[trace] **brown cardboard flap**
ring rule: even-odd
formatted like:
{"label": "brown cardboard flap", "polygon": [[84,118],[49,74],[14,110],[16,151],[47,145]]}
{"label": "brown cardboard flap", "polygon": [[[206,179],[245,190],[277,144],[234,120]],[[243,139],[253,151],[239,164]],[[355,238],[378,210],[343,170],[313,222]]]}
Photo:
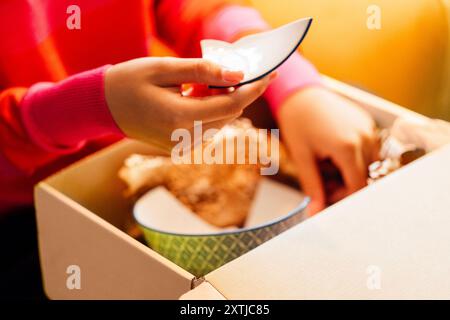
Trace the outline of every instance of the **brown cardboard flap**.
{"label": "brown cardboard flap", "polygon": [[[190,289],[193,276],[129,236],[80,205],[69,199],[45,183],[40,183],[35,191],[37,214],[39,246],[42,271],[44,275],[44,284],[46,293],[50,298],[59,299],[175,299]],[[77,289],[70,288],[66,285],[70,275],[67,273],[69,266],[79,267],[81,288]]]}
{"label": "brown cardboard flap", "polygon": [[218,292],[211,284],[205,281],[204,282],[194,289],[184,294],[180,297],[180,300],[225,300],[225,297]]}
{"label": "brown cardboard flap", "polygon": [[132,153],[153,154],[157,154],[157,150],[146,144],[127,139],[125,139],[117,143],[89,156],[82,160],[71,165],[60,172],[48,178],[44,182],[92,212],[114,225],[120,228],[125,220],[124,212],[131,214],[132,203],[122,195],[125,186],[118,176],[118,170],[123,164],[124,159]]}
{"label": "brown cardboard flap", "polygon": [[407,118],[412,118],[419,122],[422,118],[424,121],[429,120],[429,118],[391,102],[367,92],[326,76],[322,76],[322,80],[327,88],[336,92],[360,104],[364,109],[370,113],[380,127],[385,128],[389,127],[392,125],[396,118],[400,117]]}
{"label": "brown cardboard flap", "polygon": [[[35,200],[37,216],[39,244],[42,270],[46,292],[50,298],[63,299],[175,299],[190,289],[194,276],[119,230],[127,218],[131,219],[131,202],[122,195],[124,186],[118,178],[117,173],[124,160],[130,153],[137,152],[147,154],[155,154],[156,150],[145,144],[129,140],[124,140],[78,162],[40,183],[35,190]],[[81,290],[69,290],[65,284],[69,276],[66,272],[69,265],[78,265],[81,271]]]}
{"label": "brown cardboard flap", "polygon": [[276,237],[263,245],[206,276],[206,280],[228,299],[348,299],[399,298],[403,299],[450,298],[450,146],[446,146],[416,161],[374,184],[352,195],[316,216]]}

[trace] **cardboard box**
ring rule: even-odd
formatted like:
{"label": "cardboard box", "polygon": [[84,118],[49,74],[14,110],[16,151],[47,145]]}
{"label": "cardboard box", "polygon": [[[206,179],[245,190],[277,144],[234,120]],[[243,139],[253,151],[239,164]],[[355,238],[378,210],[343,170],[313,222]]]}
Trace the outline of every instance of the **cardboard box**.
{"label": "cardboard box", "polygon": [[[450,198],[448,194],[450,187],[450,146],[432,153],[338,203],[319,215],[293,228],[208,275],[203,279],[198,279],[121,231],[126,213],[131,210],[131,204],[121,196],[123,186],[117,178],[117,171],[129,153],[154,153],[151,147],[133,141],[125,140],[101,151],[73,165],[38,184],[35,190],[39,245],[44,286],[47,295],[53,299],[175,299],[184,294],[183,298],[332,298],[450,297]],[[424,117],[357,89],[325,77],[326,84],[332,89],[358,102],[371,113],[380,126],[390,126],[395,119],[400,116],[424,119]],[[382,289],[369,290],[365,282],[371,267],[378,268],[382,271]],[[69,288],[74,264],[79,268],[80,289]]]}
{"label": "cardboard box", "polygon": [[261,246],[207,275],[203,286],[184,295],[182,299],[207,299],[211,298],[244,299],[450,299],[450,171],[448,167],[450,160],[450,145],[422,158],[365,189],[326,209],[320,214],[292,228]]}

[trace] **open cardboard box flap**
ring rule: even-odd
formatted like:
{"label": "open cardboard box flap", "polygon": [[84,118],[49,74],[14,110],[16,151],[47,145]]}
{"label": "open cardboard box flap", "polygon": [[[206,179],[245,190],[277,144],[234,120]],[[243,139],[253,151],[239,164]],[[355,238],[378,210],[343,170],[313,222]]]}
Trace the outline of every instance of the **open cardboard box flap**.
{"label": "open cardboard box flap", "polygon": [[[405,295],[428,296],[432,293],[440,296],[449,291],[449,236],[443,230],[450,230],[450,222],[444,212],[450,213],[450,207],[448,194],[450,177],[447,169],[450,158],[450,148],[435,152],[334,206],[322,214],[277,237],[253,251],[209,274],[203,282],[122,231],[125,213],[131,211],[132,203],[121,195],[125,186],[118,180],[117,173],[125,158],[132,153],[155,154],[155,150],[144,144],[126,140],[107,148],[76,163],[38,184],[35,190],[35,198],[40,256],[45,291],[50,298],[63,299],[123,299],[174,299],[189,291],[186,297],[223,298],[248,298],[325,297],[325,292],[334,297],[392,296],[401,292]],[[329,78],[323,78],[329,88],[356,101],[369,111],[381,127],[389,127],[397,117],[412,117],[418,120],[427,118],[367,93]],[[383,273],[382,284],[386,289],[368,292],[366,285],[366,268],[371,265],[379,266]],[[72,265],[80,266],[81,273],[81,290],[71,290],[67,288],[68,268]],[[415,283],[420,290],[414,292]],[[435,274],[427,274],[431,269]]]}
{"label": "open cardboard box flap", "polygon": [[[134,152],[147,153],[157,153],[154,149],[142,143],[126,140],[109,147],[76,163],[38,184],[35,190],[35,201],[37,217],[40,258],[44,281],[44,288],[47,295],[53,299],[173,299],[191,289],[194,276],[120,230],[123,226],[126,214],[131,211],[132,203],[123,196],[124,185],[120,183],[117,173],[125,158]],[[66,283],[68,277],[67,268],[72,265],[79,266],[81,273],[81,290],[68,290]]]}
{"label": "open cardboard box flap", "polygon": [[[450,298],[450,208],[450,144],[431,153],[372,185],[328,208],[316,216],[296,226],[245,255],[212,272],[205,277],[206,282],[199,287],[183,295],[181,299],[387,299],[401,298],[408,299]],[[380,126],[389,127],[397,117],[412,117],[417,120],[425,118],[360,90],[326,78],[328,86],[361,103],[374,117]]]}
{"label": "open cardboard box flap", "polygon": [[[450,170],[446,169],[450,163],[450,145],[420,159],[361,191],[328,208],[318,215],[296,226],[245,255],[231,262],[206,276],[206,281],[227,299],[345,299],[400,298],[411,299],[450,298]],[[186,294],[183,298],[208,298],[214,296],[210,289],[201,288],[202,294],[194,292]],[[379,275],[379,285],[370,286],[371,277]]]}

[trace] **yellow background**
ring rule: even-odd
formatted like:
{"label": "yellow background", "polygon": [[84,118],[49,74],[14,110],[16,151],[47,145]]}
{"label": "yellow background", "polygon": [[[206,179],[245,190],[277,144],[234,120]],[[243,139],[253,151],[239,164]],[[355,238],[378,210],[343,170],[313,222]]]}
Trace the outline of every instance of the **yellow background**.
{"label": "yellow background", "polygon": [[[428,116],[450,120],[450,0],[249,0],[272,26],[276,27],[302,17],[311,16],[314,20],[309,32],[301,46],[301,52],[324,74],[358,87]],[[367,26],[367,21],[370,16],[366,9],[371,5],[377,5],[381,11],[381,30],[370,30]],[[164,55],[170,53],[161,43],[153,42],[153,54]]]}
{"label": "yellow background", "polygon": [[[433,117],[450,118],[449,92],[450,88],[449,44],[450,40],[449,32],[449,0],[292,0],[252,0],[255,7],[259,9],[266,20],[274,27],[305,16],[313,17],[314,21],[309,34],[301,46],[303,54],[312,61],[321,72],[372,92],[397,103]],[[366,25],[369,16],[367,9],[369,5],[378,5],[381,10],[381,30],[369,30]]]}

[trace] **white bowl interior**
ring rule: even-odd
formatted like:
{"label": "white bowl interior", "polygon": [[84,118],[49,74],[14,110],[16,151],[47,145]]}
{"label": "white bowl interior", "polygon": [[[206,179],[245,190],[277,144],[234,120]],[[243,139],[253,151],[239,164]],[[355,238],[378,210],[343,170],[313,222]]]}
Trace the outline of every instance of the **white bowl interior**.
{"label": "white bowl interior", "polygon": [[244,78],[241,84],[252,82],[273,71],[285,61],[295,51],[302,41],[306,34],[312,21],[312,18],[303,18],[269,31],[258,33],[244,37],[233,43],[229,43],[217,40],[201,40],[202,57],[231,70],[238,70],[244,72]]}
{"label": "white bowl interior", "polygon": [[306,206],[308,201],[302,193],[278,182],[265,178],[260,181],[245,224],[242,228],[233,227],[223,228],[216,227],[206,222],[187,208],[166,189],[161,186],[150,190],[137,201],[134,207],[133,212],[136,221],[142,226],[156,231],[174,234],[193,235],[206,235],[219,234],[243,231],[281,221],[298,212],[303,215],[302,208]]}

